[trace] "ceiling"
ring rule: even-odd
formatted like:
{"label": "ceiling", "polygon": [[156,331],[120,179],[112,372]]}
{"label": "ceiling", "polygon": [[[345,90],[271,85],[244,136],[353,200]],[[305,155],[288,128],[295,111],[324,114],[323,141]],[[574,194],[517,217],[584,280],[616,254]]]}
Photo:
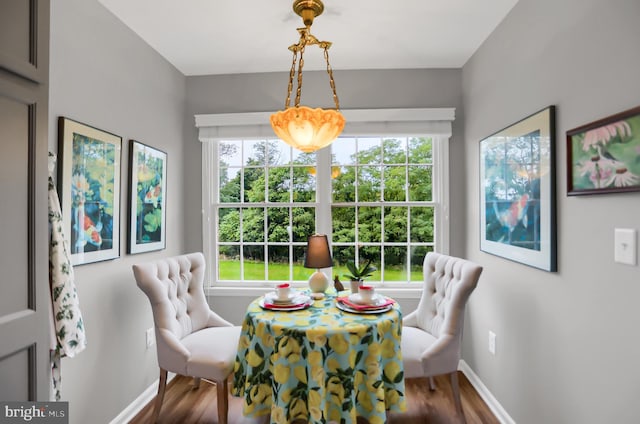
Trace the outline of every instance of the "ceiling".
{"label": "ceiling", "polygon": [[[334,42],[329,52],[331,65],[334,70],[366,69],[461,68],[517,2],[517,0],[324,0],[325,12],[315,20],[311,32],[320,40]],[[185,75],[225,74],[288,71],[291,65],[292,54],[287,48],[298,41],[297,27],[303,26],[301,20],[292,10],[292,0],[259,0],[253,1],[223,0],[98,0],[110,11]],[[323,55],[315,45],[305,51],[305,70],[324,70]]]}

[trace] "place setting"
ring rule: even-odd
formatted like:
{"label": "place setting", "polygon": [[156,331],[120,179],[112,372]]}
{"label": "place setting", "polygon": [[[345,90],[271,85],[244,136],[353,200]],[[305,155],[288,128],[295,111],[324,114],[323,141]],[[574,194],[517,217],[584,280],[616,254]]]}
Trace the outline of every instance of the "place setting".
{"label": "place setting", "polygon": [[365,285],[358,286],[358,292],[336,298],[336,306],[341,310],[347,312],[361,314],[370,314],[383,313],[391,310],[395,301],[379,294],[375,293],[375,289],[373,286]]}
{"label": "place setting", "polygon": [[260,299],[258,303],[261,308],[269,310],[282,311],[293,311],[305,309],[312,305],[314,300],[308,295],[298,290],[293,289],[289,283],[284,283],[276,286],[275,291],[267,293]]}

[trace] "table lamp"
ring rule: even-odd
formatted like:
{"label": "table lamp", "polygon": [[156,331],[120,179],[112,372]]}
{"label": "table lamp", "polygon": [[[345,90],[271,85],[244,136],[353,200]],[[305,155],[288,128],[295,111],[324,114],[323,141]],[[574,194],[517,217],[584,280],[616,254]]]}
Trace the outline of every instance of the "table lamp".
{"label": "table lamp", "polygon": [[312,274],[308,281],[309,286],[312,292],[317,293],[324,293],[329,285],[329,280],[326,275],[318,269],[323,268],[332,267],[332,259],[329,247],[327,235],[315,234],[308,238],[307,249],[304,266],[306,268],[315,268],[316,272]]}

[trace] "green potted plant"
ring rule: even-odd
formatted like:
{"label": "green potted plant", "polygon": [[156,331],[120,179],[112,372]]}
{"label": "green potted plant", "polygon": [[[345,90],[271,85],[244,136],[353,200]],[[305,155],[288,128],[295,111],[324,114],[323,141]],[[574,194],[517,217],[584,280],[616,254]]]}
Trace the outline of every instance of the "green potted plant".
{"label": "green potted plant", "polygon": [[378,269],[373,265],[371,264],[372,260],[368,259],[362,266],[358,267],[355,263],[355,261],[348,261],[346,264],[347,269],[349,270],[349,274],[344,274],[344,276],[350,279],[351,285],[351,293],[357,293],[360,285],[361,285],[365,278],[369,277]]}

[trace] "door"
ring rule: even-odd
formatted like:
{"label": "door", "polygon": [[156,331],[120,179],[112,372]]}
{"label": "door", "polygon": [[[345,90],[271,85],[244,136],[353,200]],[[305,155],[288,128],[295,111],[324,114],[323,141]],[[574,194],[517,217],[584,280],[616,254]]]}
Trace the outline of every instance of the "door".
{"label": "door", "polygon": [[49,401],[49,353],[48,236],[47,185],[48,83],[49,0],[0,0],[0,401]]}

